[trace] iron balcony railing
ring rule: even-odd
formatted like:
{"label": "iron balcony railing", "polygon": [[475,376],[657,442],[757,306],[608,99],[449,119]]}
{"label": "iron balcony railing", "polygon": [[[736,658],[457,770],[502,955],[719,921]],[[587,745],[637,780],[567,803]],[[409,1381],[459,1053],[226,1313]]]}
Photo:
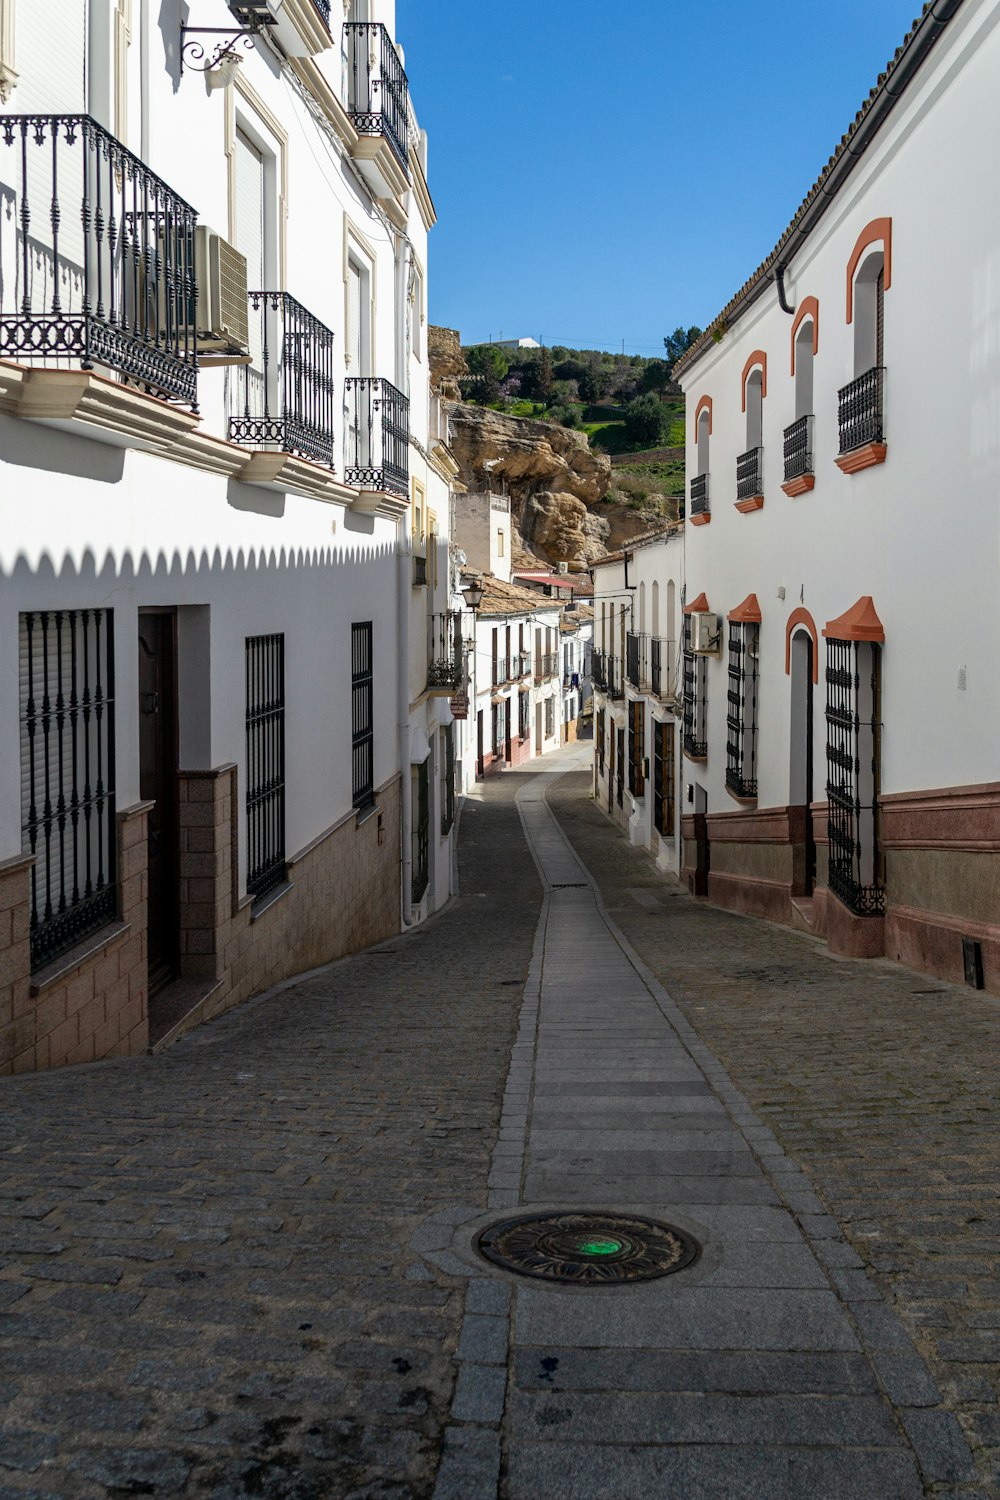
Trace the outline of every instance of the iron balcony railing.
{"label": "iron balcony railing", "polygon": [[672,700],[676,694],[675,669],[676,644],[673,640],[653,636],[650,640],[650,684],[653,695],[663,700]]}
{"label": "iron balcony railing", "polygon": [[195,211],[119,141],[88,115],[0,115],[0,358],[46,368],[108,369],[142,390],[197,409],[197,360],[193,322]]}
{"label": "iron balcony railing", "polygon": [[744,453],[737,458],[737,501],[751,500],[763,495],[763,449],[758,447]]}
{"label": "iron balcony railing", "polygon": [[345,28],[348,74],[348,111],[359,134],[366,136],[385,136],[403,167],[408,171],[408,85],[406,75],[391,37],[385,26],[377,22],[347,22]]}
{"label": "iron balcony railing", "polygon": [[531,656],[529,652],[516,654],[512,659],[511,674],[512,678],[521,678],[530,674],[532,669]]}
{"label": "iron balcony railing", "polygon": [[315,7],[319,12],[325,24],[329,27],[331,6],[330,0],[313,0]]}
{"label": "iron balcony railing", "polygon": [[624,689],[621,663],[620,658],[612,653],[608,653],[605,660],[606,692],[613,699],[620,699],[624,697]]}
{"label": "iron balcony railing", "polygon": [[350,377],[345,380],[345,479],[348,484],[365,489],[397,493],[405,498],[409,492],[408,455],[409,439],[409,400],[385,379],[368,377]]}
{"label": "iron balcony railing", "polygon": [[709,476],[707,472],[690,478],[690,513],[692,517],[698,515],[710,513],[709,494]]}
{"label": "iron balcony railing", "polygon": [[428,688],[445,688],[457,693],[465,684],[465,663],[460,624],[460,615],[455,612],[439,612],[431,615],[428,620]]}
{"label": "iron balcony railing", "polygon": [[537,682],[546,678],[557,677],[559,673],[559,663],[560,659],[558,653],[546,653],[537,655],[535,664],[534,675]]}
{"label": "iron balcony railing", "polygon": [[492,665],[492,685],[495,687],[505,684],[510,680],[510,668],[509,659],[507,657],[494,659]]}
{"label": "iron balcony railing", "polygon": [[591,678],[593,686],[602,692],[606,690],[607,681],[606,666],[606,656],[604,652],[596,649],[592,651],[591,664]]}
{"label": "iron balcony railing", "polygon": [[872,442],[884,442],[884,367],[877,366],[839,390],[838,407],[839,451],[844,454]]}
{"label": "iron balcony railing", "polygon": [[783,452],[784,468],[784,479],[786,483],[801,476],[813,473],[813,415],[805,415],[784,430]]}
{"label": "iron balcony railing", "polygon": [[332,467],[334,458],[334,334],[287,292],[253,291],[248,294],[251,363],[238,368],[229,389],[229,438],[236,445],[290,453]]}

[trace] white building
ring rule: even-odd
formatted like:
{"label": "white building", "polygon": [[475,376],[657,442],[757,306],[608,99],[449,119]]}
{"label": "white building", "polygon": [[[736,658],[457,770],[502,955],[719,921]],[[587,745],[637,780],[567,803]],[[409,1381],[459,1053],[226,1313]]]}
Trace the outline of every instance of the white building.
{"label": "white building", "polygon": [[774,250],[677,368],[688,405],[687,690],[685,709],[685,867],[693,884],[719,903],[824,933],[833,950],[858,955],[883,954],[940,976],[1000,992],[1000,694],[1000,545],[998,539],[997,327],[1000,323],[1000,198],[983,188],[981,156],[1000,121],[1000,2],[951,0],[926,7]]}
{"label": "white building", "polygon": [[572,743],[591,729],[593,709],[591,671],[594,625],[594,614],[590,605],[580,605],[564,608],[559,620],[562,655],[562,744]]}
{"label": "white building", "polygon": [[195,7],[134,5],[125,0],[4,0],[0,12],[0,468],[0,911],[13,914],[0,930],[0,1073],[143,1050],[150,1038],[219,1011],[288,975],[390,935],[447,898],[450,861],[449,710],[437,644],[448,609],[448,488],[455,471],[438,415],[429,427],[426,347],[427,233],[435,217],[425,178],[426,144],[411,107],[391,0],[276,0],[252,37],[241,33],[262,7],[203,0]]}
{"label": "white building", "polygon": [[680,815],[680,726],[678,717],[680,612],[683,589],[684,536],[682,527],[663,525],[595,564],[593,680],[595,758],[595,800],[621,827],[633,844],[651,849],[662,869],[679,872],[681,860]]}

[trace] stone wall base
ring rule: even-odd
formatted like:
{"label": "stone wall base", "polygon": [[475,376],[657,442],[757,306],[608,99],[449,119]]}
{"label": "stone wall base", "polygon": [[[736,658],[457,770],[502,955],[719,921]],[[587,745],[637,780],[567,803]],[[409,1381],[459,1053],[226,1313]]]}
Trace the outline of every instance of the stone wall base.
{"label": "stone wall base", "polygon": [[885,918],[885,956],[958,985],[965,983],[963,937],[980,942],[985,992],[1000,996],[1000,924],[986,924],[965,919],[936,915],[902,906],[890,905]]}

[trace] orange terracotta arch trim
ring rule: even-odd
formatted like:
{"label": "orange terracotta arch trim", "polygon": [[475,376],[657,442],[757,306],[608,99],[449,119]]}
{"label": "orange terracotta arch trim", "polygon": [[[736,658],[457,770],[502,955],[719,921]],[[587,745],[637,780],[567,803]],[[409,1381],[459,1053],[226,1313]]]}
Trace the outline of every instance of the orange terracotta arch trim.
{"label": "orange terracotta arch trim", "polygon": [[712,436],[713,418],[713,404],[712,399],[709,395],[704,395],[699,399],[694,416],[694,427],[695,437],[697,441],[697,430],[700,417],[703,410],[706,410],[708,414],[708,433],[710,438]]}
{"label": "orange terracotta arch trim", "polygon": [[819,684],[819,636],[815,622],[810,612],[799,606],[790,615],[786,624],[785,673],[790,676],[791,664],[791,647],[792,637],[797,627],[803,626],[811,636],[813,644],[812,679],[814,684]]}
{"label": "orange terracotta arch trim", "polygon": [[684,606],[683,613],[690,614],[695,612],[704,613],[710,613],[708,601],[705,593],[701,592],[691,603]]}
{"label": "orange terracotta arch trim", "polygon": [[836,640],[885,643],[884,629],[875,609],[872,596],[862,596],[849,610],[834,620],[828,621],[822,635]]}
{"label": "orange terracotta arch trim", "polygon": [[870,246],[879,242],[883,243],[884,263],[884,289],[888,290],[891,285],[892,259],[892,217],[880,217],[870,222],[861,232],[856,242],[847,266],[846,281],[846,321],[849,325],[853,319],[854,287],[855,275],[863,254]]}
{"label": "orange terracotta arch trim", "polygon": [[796,312],[791,330],[791,374],[794,378],[796,367],[796,337],[801,324],[808,318],[812,318],[812,351],[814,356],[818,354],[819,338],[819,305],[818,300],[814,295],[802,299]]}
{"label": "orange terracotta arch trim", "polygon": [[760,607],[756,594],[752,593],[747,596],[745,600],[726,616],[728,621],[739,623],[755,623],[760,624],[762,619]]}
{"label": "orange terracotta arch trim", "polygon": [[762,398],[767,396],[767,352],[757,349],[750,354],[743,368],[741,383],[742,411],[746,413],[746,386],[748,377],[753,369],[759,366],[762,371],[761,392]]}

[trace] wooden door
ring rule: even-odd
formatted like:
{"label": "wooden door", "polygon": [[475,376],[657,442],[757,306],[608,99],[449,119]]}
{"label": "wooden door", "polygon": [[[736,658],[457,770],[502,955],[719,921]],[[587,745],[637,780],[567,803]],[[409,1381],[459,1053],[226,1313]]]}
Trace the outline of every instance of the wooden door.
{"label": "wooden door", "polygon": [[147,819],[147,931],[150,994],[176,976],[179,970],[179,916],[177,770],[176,616],[173,611],[140,611],[138,625],[138,698],[140,798],[153,803]]}

